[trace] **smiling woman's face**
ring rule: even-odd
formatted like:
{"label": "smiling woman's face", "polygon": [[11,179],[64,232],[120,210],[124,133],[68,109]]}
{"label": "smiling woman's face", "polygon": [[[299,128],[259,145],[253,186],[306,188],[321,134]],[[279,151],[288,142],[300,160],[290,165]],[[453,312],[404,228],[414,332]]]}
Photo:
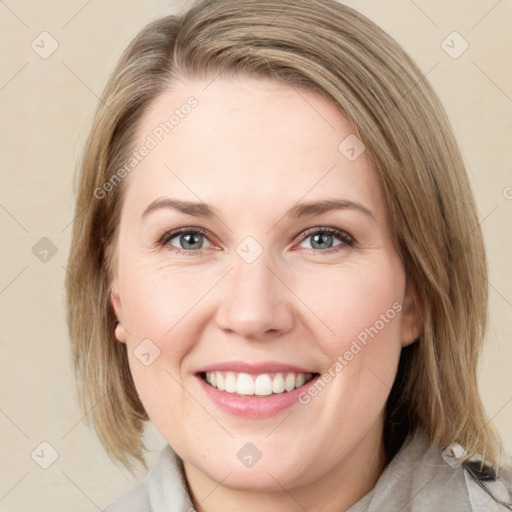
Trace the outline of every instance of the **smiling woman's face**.
{"label": "smiling woman's face", "polygon": [[[126,344],[134,382],[147,413],[160,432],[182,458],[189,478],[198,482],[213,480],[231,488],[275,490],[297,488],[343,474],[344,481],[375,478],[371,468],[383,469],[382,439],[383,409],[393,383],[402,346],[411,343],[418,334],[417,320],[402,263],[392,242],[389,215],[381,185],[366,152],[354,160],[351,151],[340,151],[339,144],[354,131],[334,107],[316,94],[264,79],[217,79],[212,82],[186,81],[159,97],[142,119],[135,146],[139,148],[150,134],[192,95],[199,102],[127,176],[113,275],[113,304],[120,323],[116,329],[116,339]],[[335,200],[340,208],[300,207],[300,205]],[[180,208],[176,201],[200,203],[204,206]]]}

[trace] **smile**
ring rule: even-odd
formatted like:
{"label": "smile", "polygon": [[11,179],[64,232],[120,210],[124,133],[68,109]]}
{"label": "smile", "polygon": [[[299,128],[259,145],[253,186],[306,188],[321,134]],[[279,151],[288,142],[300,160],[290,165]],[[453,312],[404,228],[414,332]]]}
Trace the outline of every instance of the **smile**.
{"label": "smile", "polygon": [[296,366],[288,363],[276,361],[252,361],[248,356],[246,360],[217,362],[198,368],[195,374],[199,387],[208,399],[218,408],[228,414],[249,419],[262,419],[271,417],[284,412],[296,404],[305,387],[313,385],[320,376],[312,367],[304,366]]}
{"label": "smile", "polygon": [[231,372],[233,371],[209,371],[202,374],[203,379],[211,386],[217,389],[228,393],[249,396],[266,396],[274,394],[279,394],[292,391],[302,386],[313,378],[314,374],[310,373],[305,373],[283,372],[254,374]]}

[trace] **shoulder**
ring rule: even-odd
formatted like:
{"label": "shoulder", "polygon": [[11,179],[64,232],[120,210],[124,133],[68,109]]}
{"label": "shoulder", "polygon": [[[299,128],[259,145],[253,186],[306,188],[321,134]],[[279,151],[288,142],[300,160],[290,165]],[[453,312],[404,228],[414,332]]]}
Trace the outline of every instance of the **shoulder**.
{"label": "shoulder", "polygon": [[[503,512],[507,510],[512,510],[512,495],[510,474],[506,469],[499,475],[494,474],[490,467],[484,466],[483,472],[478,470],[481,457],[477,455],[469,459],[465,458],[465,451],[456,443],[442,451],[438,446],[429,444],[424,436],[422,441],[427,448],[423,461],[426,466],[425,475],[431,476],[437,469],[441,477],[452,484],[443,486],[450,493],[457,497],[452,502],[467,503],[467,510],[473,512],[481,511],[490,512]],[[434,491],[439,497],[443,496],[443,502],[450,503],[447,493],[443,493],[440,479]]]}
{"label": "shoulder", "polygon": [[147,478],[140,482],[134,487],[106,508],[104,512],[149,512],[151,511],[149,499],[148,485]]}
{"label": "shoulder", "polygon": [[491,512],[500,512],[508,510],[512,510],[512,471],[503,468],[503,472],[498,477],[490,472],[481,472],[476,469],[479,464],[468,461],[464,466],[464,471],[469,497],[473,510],[481,510]]}
{"label": "shoulder", "polygon": [[376,511],[405,510],[412,512],[431,510],[448,510],[452,512],[504,512],[512,509],[512,504],[507,508],[506,503],[511,503],[510,481],[508,483],[508,474],[503,475],[503,479],[492,479],[472,471],[472,465],[449,457],[445,451],[430,443],[422,432],[417,431],[410,434],[398,452],[385,469],[365,501],[370,504],[368,508],[354,507],[353,512],[361,510]]}
{"label": "shoulder", "polygon": [[106,508],[104,512],[166,512],[171,510],[175,512],[188,512],[194,509],[187,488],[181,460],[168,444],[162,450],[156,463],[151,469],[145,478],[129,491]]}

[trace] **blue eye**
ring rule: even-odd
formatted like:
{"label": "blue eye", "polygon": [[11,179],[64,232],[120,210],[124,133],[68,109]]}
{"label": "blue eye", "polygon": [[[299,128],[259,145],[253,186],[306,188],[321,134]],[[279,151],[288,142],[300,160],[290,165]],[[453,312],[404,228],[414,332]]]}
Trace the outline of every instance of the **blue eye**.
{"label": "blue eye", "polygon": [[[304,233],[301,238],[301,243],[307,240],[311,240],[310,245],[315,252],[326,253],[336,252],[344,247],[354,245],[354,239],[346,232],[337,228],[323,227],[325,228],[312,228]],[[339,244],[334,244],[334,239],[340,240]]]}
{"label": "blue eye", "polygon": [[[164,246],[173,252],[178,254],[186,254],[190,256],[203,254],[203,250],[211,247],[211,243],[208,238],[208,232],[202,228],[194,227],[187,227],[178,229],[164,234],[158,242],[158,246]],[[325,254],[335,252],[354,245],[355,241],[352,236],[340,229],[329,227],[316,227],[308,230],[301,235],[300,240],[300,244],[307,240],[311,240],[311,247],[305,249],[310,249],[315,253]],[[209,246],[204,247],[204,240],[208,242]],[[178,246],[171,242],[176,238]],[[333,241],[337,238],[340,241],[337,244]]]}
{"label": "blue eye", "polygon": [[[188,252],[192,252],[196,255],[198,250],[200,253],[203,248],[203,241],[206,237],[207,232],[201,228],[179,228],[181,229],[166,233],[159,242],[159,244],[164,245],[177,252],[181,251]],[[170,242],[170,241],[178,237],[178,243],[181,245],[177,247]]]}

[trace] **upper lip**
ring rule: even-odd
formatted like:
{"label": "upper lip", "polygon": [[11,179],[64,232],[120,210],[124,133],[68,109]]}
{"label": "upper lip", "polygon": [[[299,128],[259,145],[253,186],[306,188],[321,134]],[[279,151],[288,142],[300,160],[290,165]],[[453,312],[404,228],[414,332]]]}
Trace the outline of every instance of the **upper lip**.
{"label": "upper lip", "polygon": [[272,373],[317,373],[312,370],[302,367],[274,361],[260,362],[230,361],[225,361],[206,365],[197,370],[197,373],[220,371],[229,371],[237,373],[257,374]]}

